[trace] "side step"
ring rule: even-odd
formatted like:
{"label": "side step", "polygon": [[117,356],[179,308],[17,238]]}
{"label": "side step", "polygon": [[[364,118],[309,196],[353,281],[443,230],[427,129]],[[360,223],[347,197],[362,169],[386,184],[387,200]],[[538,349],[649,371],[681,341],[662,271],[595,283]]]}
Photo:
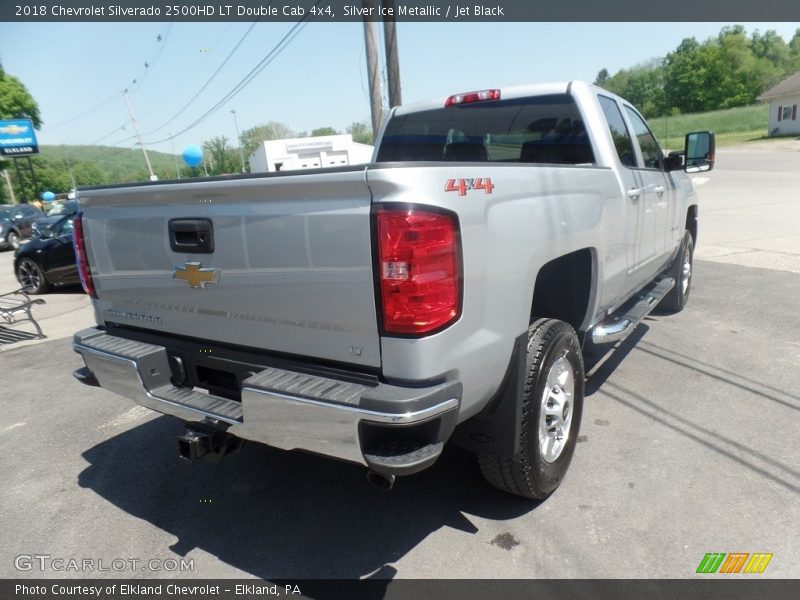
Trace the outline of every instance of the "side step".
{"label": "side step", "polygon": [[656,283],[642,290],[634,304],[627,303],[624,307],[628,307],[623,314],[610,316],[593,328],[591,332],[591,340],[593,344],[605,344],[619,341],[627,337],[636,327],[675,286],[675,278],[665,277]]}
{"label": "side step", "polygon": [[367,464],[373,472],[390,475],[410,475],[425,469],[434,463],[442,452],[444,443],[440,442],[426,444],[421,442],[407,441],[400,441],[396,442],[385,442],[375,447],[370,448],[364,451],[364,458]]}

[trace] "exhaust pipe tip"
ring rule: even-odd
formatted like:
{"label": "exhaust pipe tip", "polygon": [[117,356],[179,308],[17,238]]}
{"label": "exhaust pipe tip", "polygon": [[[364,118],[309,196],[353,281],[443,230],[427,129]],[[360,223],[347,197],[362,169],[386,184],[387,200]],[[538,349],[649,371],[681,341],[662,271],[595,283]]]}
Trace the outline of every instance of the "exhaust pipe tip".
{"label": "exhaust pipe tip", "polygon": [[395,479],[395,475],[388,475],[369,470],[367,473],[367,479],[372,486],[383,491],[391,491],[394,485]]}

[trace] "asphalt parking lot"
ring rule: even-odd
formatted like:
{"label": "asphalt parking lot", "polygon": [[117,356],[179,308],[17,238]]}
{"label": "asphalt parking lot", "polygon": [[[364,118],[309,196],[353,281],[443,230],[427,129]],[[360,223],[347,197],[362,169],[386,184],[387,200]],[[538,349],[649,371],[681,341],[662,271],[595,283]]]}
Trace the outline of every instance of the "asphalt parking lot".
{"label": "asphalt parking lot", "polygon": [[[73,382],[71,372],[83,363],[70,349],[70,333],[93,323],[88,300],[75,289],[56,291],[36,311],[48,339],[0,346],[3,409],[0,413],[0,532],[0,577],[153,577],[366,578],[688,578],[707,552],[768,552],[774,555],[762,577],[800,578],[800,376],[800,319],[800,140],[718,151],[718,165],[699,188],[701,223],[692,294],[688,308],[678,315],[652,315],[614,352],[594,363],[589,375],[581,436],[569,474],[560,489],[544,503],[533,503],[500,493],[484,483],[471,456],[451,447],[434,467],[417,476],[400,479],[390,494],[369,487],[363,468],[298,453],[287,453],[254,444],[219,464],[185,464],[176,458],[175,439],[182,431],[178,421],[148,412],[113,394]],[[18,568],[20,554],[107,561],[186,559],[194,568],[174,571],[149,567],[90,573]],[[0,253],[0,293],[14,289],[10,252]]]}

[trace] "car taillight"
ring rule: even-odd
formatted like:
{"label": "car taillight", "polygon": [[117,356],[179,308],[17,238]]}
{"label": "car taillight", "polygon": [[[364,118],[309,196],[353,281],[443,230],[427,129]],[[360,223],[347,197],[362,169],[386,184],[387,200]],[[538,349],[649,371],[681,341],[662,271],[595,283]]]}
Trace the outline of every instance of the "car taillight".
{"label": "car taillight", "polygon": [[380,287],[384,332],[391,334],[422,335],[441,329],[457,319],[461,310],[460,242],[457,219],[453,214],[408,207],[398,208],[382,207],[376,213],[378,259],[377,270]]}
{"label": "car taillight", "polygon": [[83,232],[82,217],[82,213],[77,213],[73,220],[73,241],[80,280],[84,291],[93,298],[97,298],[88,263]]}

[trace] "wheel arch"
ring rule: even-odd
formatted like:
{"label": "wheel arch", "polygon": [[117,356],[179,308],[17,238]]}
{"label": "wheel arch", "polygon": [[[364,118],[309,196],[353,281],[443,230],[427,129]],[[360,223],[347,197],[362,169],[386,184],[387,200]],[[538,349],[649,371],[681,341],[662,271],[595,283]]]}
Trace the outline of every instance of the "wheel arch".
{"label": "wheel arch", "polygon": [[694,204],[688,207],[686,217],[685,228],[690,232],[694,246],[697,247],[698,231],[698,205]]}
{"label": "wheel arch", "polygon": [[[547,262],[539,270],[535,279],[530,310],[529,323],[541,318],[551,318],[569,323],[576,332],[585,330],[591,318],[593,305],[596,299],[598,283],[598,269],[597,250],[592,247],[586,247],[563,255]],[[570,273],[566,278],[563,273]]]}

